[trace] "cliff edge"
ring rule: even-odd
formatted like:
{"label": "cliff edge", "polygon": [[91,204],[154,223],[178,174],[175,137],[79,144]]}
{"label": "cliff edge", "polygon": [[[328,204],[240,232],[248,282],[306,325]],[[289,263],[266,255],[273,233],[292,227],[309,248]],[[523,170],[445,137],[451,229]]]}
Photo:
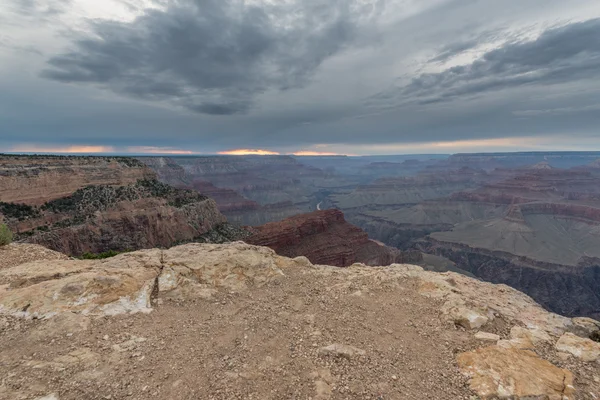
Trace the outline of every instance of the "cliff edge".
{"label": "cliff edge", "polygon": [[228,244],[189,244],[165,250],[149,249],[98,261],[42,260],[4,265],[0,270],[1,384],[1,399],[230,399],[241,398],[274,399],[302,398],[322,399],[595,399],[600,393],[600,345],[597,341],[599,322],[584,318],[566,318],[546,311],[526,295],[504,285],[494,285],[452,273],[434,273],[406,263],[374,268],[359,263],[343,269],[313,264],[303,257],[292,259],[277,255],[272,249],[237,242]]}

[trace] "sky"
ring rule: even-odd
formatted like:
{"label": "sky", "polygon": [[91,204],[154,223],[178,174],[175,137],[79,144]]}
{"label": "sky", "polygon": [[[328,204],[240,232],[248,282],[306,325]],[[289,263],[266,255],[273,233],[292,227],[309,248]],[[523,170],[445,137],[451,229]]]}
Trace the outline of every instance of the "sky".
{"label": "sky", "polygon": [[34,152],[186,154],[245,153],[252,151],[264,154],[392,154],[503,151],[600,150],[600,1],[594,0],[75,0],[1,0],[0,5],[0,152]]}

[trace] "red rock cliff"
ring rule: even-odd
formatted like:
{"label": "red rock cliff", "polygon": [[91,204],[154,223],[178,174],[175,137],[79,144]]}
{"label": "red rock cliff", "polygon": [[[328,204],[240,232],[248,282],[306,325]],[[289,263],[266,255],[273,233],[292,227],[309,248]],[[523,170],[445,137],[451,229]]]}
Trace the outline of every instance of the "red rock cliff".
{"label": "red rock cliff", "polygon": [[325,210],[306,214],[298,215],[279,222],[271,223],[252,229],[255,234],[245,241],[251,244],[267,246],[275,250],[278,254],[289,257],[306,256],[312,263],[323,264],[345,267],[358,262],[370,265],[387,265],[395,263],[419,262],[421,254],[417,252],[402,252],[398,249],[387,247],[369,239],[367,234],[359,228],[345,221],[343,213],[338,210]]}

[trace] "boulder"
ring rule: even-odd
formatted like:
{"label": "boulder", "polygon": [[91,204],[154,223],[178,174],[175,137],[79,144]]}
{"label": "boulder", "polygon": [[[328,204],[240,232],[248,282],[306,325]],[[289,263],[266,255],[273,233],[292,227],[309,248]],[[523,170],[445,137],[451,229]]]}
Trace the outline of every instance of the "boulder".
{"label": "boulder", "polygon": [[555,346],[558,351],[568,353],[586,362],[600,362],[600,343],[595,342],[590,339],[582,338],[571,333],[565,333],[558,341]]}

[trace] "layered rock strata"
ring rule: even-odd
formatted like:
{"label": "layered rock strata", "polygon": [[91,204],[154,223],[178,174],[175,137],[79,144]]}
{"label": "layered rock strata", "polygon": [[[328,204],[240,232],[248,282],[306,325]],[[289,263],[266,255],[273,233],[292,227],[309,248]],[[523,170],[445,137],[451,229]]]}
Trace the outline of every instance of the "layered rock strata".
{"label": "layered rock strata", "polygon": [[304,256],[314,263],[345,267],[357,263],[362,263],[368,265],[387,265],[395,263],[417,263],[423,260],[420,251],[404,252],[386,246],[369,239],[367,233],[346,221],[342,212],[338,210],[324,210],[292,217],[279,222],[270,223],[259,227],[252,228],[253,235],[244,240],[252,244],[270,247],[275,250],[278,254],[290,257]]}

